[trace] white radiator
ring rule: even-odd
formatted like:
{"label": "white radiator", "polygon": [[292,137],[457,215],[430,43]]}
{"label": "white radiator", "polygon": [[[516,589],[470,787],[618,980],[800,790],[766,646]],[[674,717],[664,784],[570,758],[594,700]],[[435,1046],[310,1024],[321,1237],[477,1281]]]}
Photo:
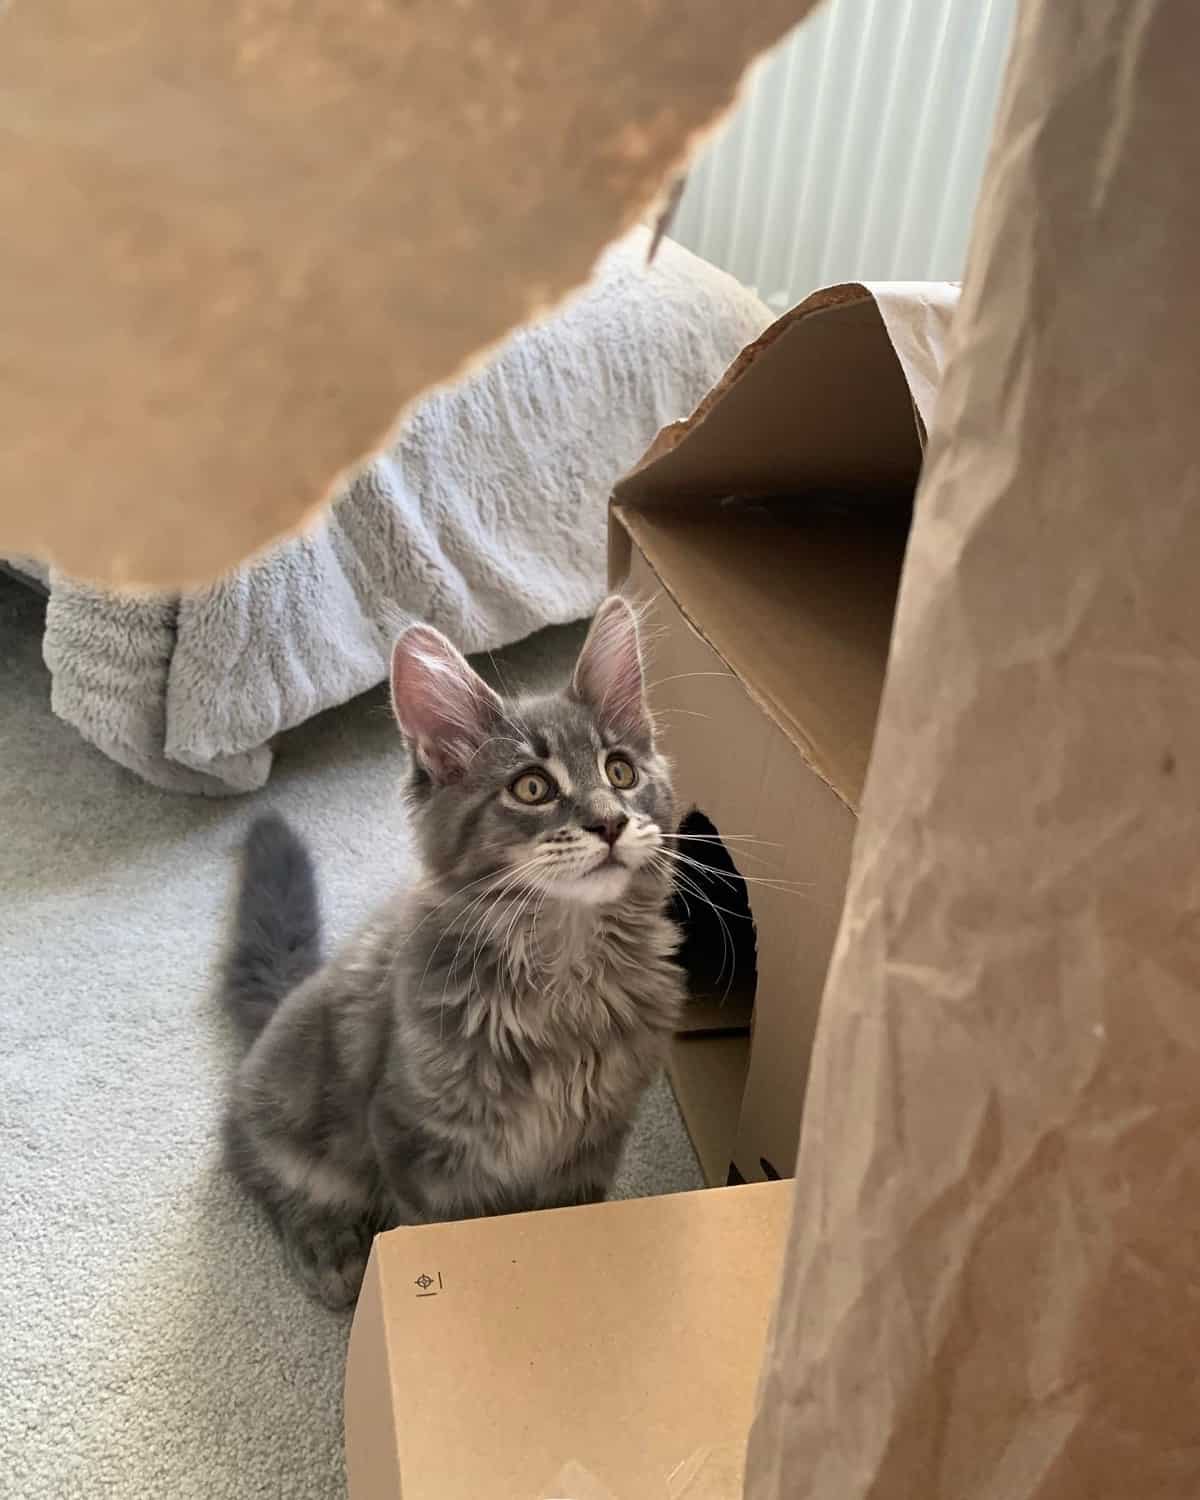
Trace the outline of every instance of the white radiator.
{"label": "white radiator", "polygon": [[779,311],[818,286],[848,280],[959,280],[1015,11],[1016,0],[829,0],[757,67],[740,105],[693,167],[671,234],[754,289]]}

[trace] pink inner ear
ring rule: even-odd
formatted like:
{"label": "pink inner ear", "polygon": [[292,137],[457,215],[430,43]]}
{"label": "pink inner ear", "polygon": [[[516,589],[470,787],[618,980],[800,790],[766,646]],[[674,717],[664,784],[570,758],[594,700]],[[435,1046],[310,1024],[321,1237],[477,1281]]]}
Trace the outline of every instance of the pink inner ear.
{"label": "pink inner ear", "polygon": [[606,600],[598,612],[580,654],[572,683],[574,694],[590,707],[603,725],[614,734],[643,734],[649,731],[650,721],[644,693],[644,679],[636,618],[630,606],[621,598],[614,596]]}
{"label": "pink inner ear", "polygon": [[499,698],[474,671],[458,650],[439,632],[427,626],[413,626],[399,638],[393,652],[391,674],[393,710],[402,733],[410,740],[424,765],[438,780],[452,780],[459,776],[491,733],[503,707]]}

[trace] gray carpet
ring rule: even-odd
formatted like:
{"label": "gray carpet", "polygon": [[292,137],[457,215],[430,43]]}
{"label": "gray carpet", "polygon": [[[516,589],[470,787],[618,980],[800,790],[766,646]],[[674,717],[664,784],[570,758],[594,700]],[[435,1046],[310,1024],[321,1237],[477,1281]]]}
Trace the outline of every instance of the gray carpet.
{"label": "gray carpet", "polygon": [[[342,932],[405,871],[408,843],[396,791],[402,762],[382,694],[331,712],[284,739],[271,786],[255,799],[211,803],[162,794],[134,781],[51,716],[40,650],[43,603],[8,578],[0,577],[0,1243],[0,1495],[14,1499],[245,1500],[253,1496],[332,1500],[342,1495],[340,1388],[347,1322],[309,1304],[288,1280],[264,1223],[236,1195],[219,1164],[216,1125],[233,1048],[211,996],[211,970],[231,874],[231,853],[251,814],[269,804],[287,812],[318,850],[330,932]],[[700,1176],[669,1091],[663,1084],[649,1096],[620,1180],[629,1196],[699,1187]],[[504,653],[504,675],[529,680],[564,666],[579,633],[559,630]]]}

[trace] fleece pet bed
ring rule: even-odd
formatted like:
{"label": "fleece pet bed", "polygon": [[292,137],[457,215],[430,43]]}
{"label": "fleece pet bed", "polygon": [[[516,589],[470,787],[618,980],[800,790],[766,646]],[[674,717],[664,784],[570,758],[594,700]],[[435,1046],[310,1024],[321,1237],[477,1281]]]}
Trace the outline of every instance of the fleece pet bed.
{"label": "fleece pet bed", "polygon": [[17,559],[14,563],[49,588],[43,655],[51,673],[51,707],[104,753],[155,785],[184,792],[216,794],[250,791],[268,780],[274,736],[376,685],[384,677],[392,637],[409,618],[435,623],[468,652],[491,650],[592,612],[605,590],[606,502],[613,483],[644,451],[660,427],[689,413],[731,361],[771,320],[766,306],[736,281],[667,240],[647,267],[648,232],[640,228],[605,254],[588,289],[555,315],[513,337],[480,369],[459,384],[426,397],[410,414],[393,446],[361,469],[314,533],[287,542],[207,589],[181,596],[117,596]]}

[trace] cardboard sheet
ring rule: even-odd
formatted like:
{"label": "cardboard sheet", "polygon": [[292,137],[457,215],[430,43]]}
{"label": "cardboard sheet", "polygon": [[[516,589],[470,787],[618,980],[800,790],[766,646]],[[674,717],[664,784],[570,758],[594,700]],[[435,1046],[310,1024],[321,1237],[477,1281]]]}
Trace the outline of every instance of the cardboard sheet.
{"label": "cardboard sheet", "polygon": [[345,1418],[349,1500],[739,1500],[745,1443],[790,1207],[791,1185],[777,1183],[393,1231],[377,1239],[355,1318],[347,1366]]}
{"label": "cardboard sheet", "polygon": [[799,1161],[796,1210],[782,1297],[749,1456],[748,1500],[1195,1500],[1200,1491],[1200,613],[1194,579],[1200,551],[1200,343],[1192,290],[1200,255],[1200,136],[1194,122],[1200,9],[1184,0],[1098,6],[1087,0],[1024,0],[916,513],[847,900],[816,1041]]}
{"label": "cardboard sheet", "polygon": [[314,0],[302,6],[251,0],[108,0],[16,0],[0,12],[0,554],[34,554],[84,578],[172,586],[209,580],[313,515],[343,471],[382,444],[405,404],[583,281],[601,248],[637,219],[731,96],[746,64],[807,12],[813,0],[758,0],[753,6],[695,5],[679,0],[460,0]]}

